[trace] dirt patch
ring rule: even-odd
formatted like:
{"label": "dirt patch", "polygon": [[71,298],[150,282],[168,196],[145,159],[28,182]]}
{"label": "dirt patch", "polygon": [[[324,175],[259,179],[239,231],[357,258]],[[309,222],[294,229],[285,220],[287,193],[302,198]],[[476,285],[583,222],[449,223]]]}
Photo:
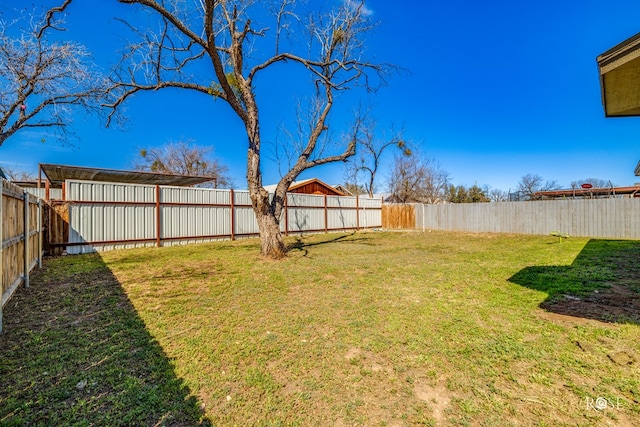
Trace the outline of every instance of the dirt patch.
{"label": "dirt patch", "polygon": [[541,308],[550,312],[544,315],[552,320],[573,321],[584,324],[584,319],[591,319],[603,322],[614,323],[633,323],[640,324],[640,294],[632,285],[622,284],[612,284],[609,288],[601,289],[585,297],[563,296],[541,304]]}
{"label": "dirt patch", "polygon": [[414,393],[417,399],[426,403],[429,405],[432,411],[432,416],[436,423],[436,425],[440,425],[444,420],[444,413],[451,401],[450,394],[444,385],[431,386],[425,382],[419,381],[414,382]]}

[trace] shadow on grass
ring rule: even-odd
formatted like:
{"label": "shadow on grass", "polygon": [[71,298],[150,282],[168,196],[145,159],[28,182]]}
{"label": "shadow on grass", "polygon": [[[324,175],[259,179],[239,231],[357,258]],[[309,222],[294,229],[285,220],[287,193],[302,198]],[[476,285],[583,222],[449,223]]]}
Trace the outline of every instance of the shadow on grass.
{"label": "shadow on grass", "polygon": [[97,425],[120,426],[210,426],[191,392],[176,375],[170,362],[160,346],[148,332],[122,288],[98,254],[55,258],[47,261],[44,269],[32,276],[30,288],[20,288],[4,310],[4,331],[0,336],[0,425],[61,425],[70,426]]}
{"label": "shadow on grass", "polygon": [[509,279],[513,283],[547,293],[549,297],[539,306],[550,312],[614,323],[640,323],[640,241],[591,239],[570,266],[537,266],[524,268]]}
{"label": "shadow on grass", "polygon": [[304,242],[304,236],[296,236],[295,241],[287,245],[287,251],[298,250],[304,250],[309,247],[317,246],[339,242],[348,239],[348,242],[352,242],[363,241],[367,238],[362,237],[351,239],[358,232],[354,231],[348,234],[342,234],[327,240],[308,242]]}

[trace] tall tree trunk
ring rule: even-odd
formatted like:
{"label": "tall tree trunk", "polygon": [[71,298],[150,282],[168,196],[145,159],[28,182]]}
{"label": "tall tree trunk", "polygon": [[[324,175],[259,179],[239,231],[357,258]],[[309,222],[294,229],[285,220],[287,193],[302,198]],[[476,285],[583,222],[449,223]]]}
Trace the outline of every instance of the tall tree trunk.
{"label": "tall tree trunk", "polygon": [[260,168],[260,138],[257,111],[254,107],[248,117],[247,133],[249,137],[249,144],[247,168],[247,181],[254,214],[258,225],[261,245],[261,255],[274,260],[283,259],[286,255],[286,249],[279,226],[279,218],[281,211],[282,198],[274,197],[274,203],[270,202],[269,193],[262,187],[262,174]]}
{"label": "tall tree trunk", "polygon": [[280,222],[272,210],[269,200],[269,195],[263,189],[256,197],[252,197],[252,201],[256,219],[259,229],[261,248],[261,255],[273,260],[281,259],[286,256],[286,247],[284,243],[280,229]]}

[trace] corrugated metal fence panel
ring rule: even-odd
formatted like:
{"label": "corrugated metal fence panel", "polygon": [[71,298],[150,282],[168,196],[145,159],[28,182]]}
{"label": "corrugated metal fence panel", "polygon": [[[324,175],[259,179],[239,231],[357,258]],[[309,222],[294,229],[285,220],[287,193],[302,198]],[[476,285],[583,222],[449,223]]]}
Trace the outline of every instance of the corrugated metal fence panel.
{"label": "corrugated metal fence panel", "polygon": [[230,224],[230,208],[205,206],[161,206],[161,238],[164,239],[208,237],[213,238],[216,236],[231,235]]}
{"label": "corrugated metal fence panel", "polygon": [[357,204],[357,198],[353,196],[327,196],[327,206],[330,208],[356,208]]}
{"label": "corrugated metal fence panel", "polygon": [[[46,198],[46,188],[25,188],[31,194],[42,199]],[[54,200],[58,200],[62,199],[62,189],[58,188],[51,188],[49,191],[49,199]]]}
{"label": "corrugated metal fence panel", "polygon": [[288,209],[287,216],[288,222],[287,224],[289,232],[314,231],[325,230],[325,195],[319,195],[299,194],[295,193],[287,195],[287,203]]}
{"label": "corrugated metal fence panel", "polygon": [[231,190],[208,189],[160,186],[160,203],[181,204],[185,205],[173,205],[169,206],[161,205],[161,239],[173,239],[166,242],[163,241],[163,245],[171,245],[175,243],[189,243],[195,241],[208,241],[217,240],[222,236],[227,236],[231,234],[231,208],[217,205],[230,205]]}
{"label": "corrugated metal fence panel", "polygon": [[[253,235],[259,232],[248,191],[239,191],[157,186],[70,180],[66,182],[66,192],[69,203],[69,241],[72,245],[67,246],[68,253],[72,254],[139,246],[152,246],[159,242],[163,245],[179,244]],[[281,228],[293,233],[297,232],[381,226],[381,199],[298,194],[288,194],[287,225],[281,217]],[[233,193],[233,219],[231,203]]]}
{"label": "corrugated metal fence panel", "polygon": [[[68,180],[66,185],[67,198],[70,202],[69,209],[69,239],[70,243],[129,241],[124,243],[100,243],[92,245],[76,245],[67,247],[67,253],[72,254],[86,253],[90,252],[142,246],[150,246],[154,244],[155,234],[155,185],[140,185]],[[97,204],[74,203],[74,201],[81,202],[114,202],[118,204]]]}
{"label": "corrugated metal fence panel", "polygon": [[359,222],[360,227],[369,228],[382,226],[382,198],[359,197],[358,204],[360,208],[359,213],[360,217]]}
{"label": "corrugated metal fence panel", "polygon": [[253,235],[258,233],[258,226],[251,204],[251,200],[248,191],[234,191],[234,216],[235,228],[234,233],[237,235]]}
{"label": "corrugated metal fence panel", "polygon": [[69,239],[70,243],[128,241],[135,240],[139,242],[117,243],[107,243],[101,244],[68,246],[66,251],[70,254],[89,253],[89,252],[122,248],[153,245],[155,241],[155,206],[135,206],[87,204],[69,204]]}
{"label": "corrugated metal fence panel", "polygon": [[66,199],[70,201],[81,201],[100,202],[105,201],[116,202],[149,203],[155,201],[155,186],[151,185],[142,185],[113,183],[84,181],[68,180],[66,183]]}
{"label": "corrugated metal fence panel", "polygon": [[314,207],[323,208],[325,203],[325,199],[324,195],[291,193],[287,195],[287,206]]}
{"label": "corrugated metal fence panel", "polygon": [[640,239],[640,199],[620,198],[608,199],[537,201],[464,204],[421,205],[417,212],[416,226],[420,228],[455,231],[492,232],[545,235],[554,231],[578,237]]}
{"label": "corrugated metal fence panel", "polygon": [[175,203],[198,204],[219,204],[230,205],[230,190],[194,188],[160,186],[161,196],[161,201],[164,203]]}

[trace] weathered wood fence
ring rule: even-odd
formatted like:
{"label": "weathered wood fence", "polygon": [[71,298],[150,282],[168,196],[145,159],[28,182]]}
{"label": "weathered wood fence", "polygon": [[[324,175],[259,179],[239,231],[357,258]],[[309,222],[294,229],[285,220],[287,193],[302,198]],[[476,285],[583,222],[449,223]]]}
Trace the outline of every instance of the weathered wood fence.
{"label": "weathered wood fence", "polygon": [[407,205],[414,211],[415,223],[411,228],[456,231],[509,233],[547,235],[553,231],[578,237],[640,239],[640,198],[609,198],[605,199],[560,200],[464,204],[450,204],[428,205],[419,204]]}
{"label": "weathered wood fence", "polygon": [[42,201],[19,187],[0,179],[0,217],[2,221],[0,228],[0,286],[2,297],[0,307],[0,333],[2,329],[2,309],[7,303],[20,285],[29,286],[29,272],[37,265],[42,265]]}
{"label": "weathered wood fence", "polygon": [[413,205],[407,204],[383,204],[382,209],[382,225],[383,229],[412,229],[416,227],[416,209]]}

